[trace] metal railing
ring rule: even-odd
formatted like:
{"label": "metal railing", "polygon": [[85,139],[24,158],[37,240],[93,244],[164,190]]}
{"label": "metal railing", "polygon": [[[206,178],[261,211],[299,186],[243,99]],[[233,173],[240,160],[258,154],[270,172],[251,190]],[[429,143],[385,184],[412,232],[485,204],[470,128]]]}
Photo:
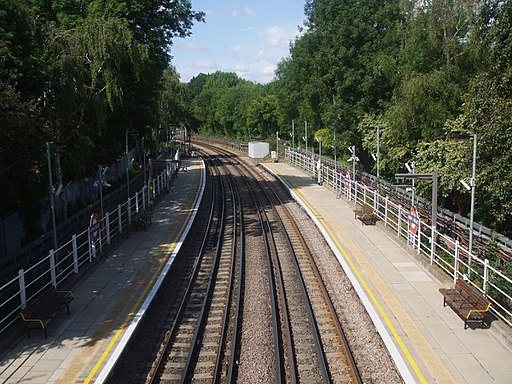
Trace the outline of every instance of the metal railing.
{"label": "metal railing", "polygon": [[133,195],[129,197],[125,203],[120,204],[97,222],[78,234],[74,234],[70,239],[56,250],[52,249],[47,256],[25,269],[20,269],[17,276],[0,287],[0,335],[4,332],[19,319],[19,312],[25,308],[45,291],[49,289],[57,289],[73,276],[78,274],[111,244],[113,238],[127,230],[132,220],[134,214],[151,206],[157,196],[168,190],[174,174],[165,170]]}
{"label": "metal railing", "polygon": [[285,158],[293,165],[304,170],[320,183],[325,183],[335,191],[337,197],[343,197],[357,205],[367,204],[373,207],[375,213],[385,226],[395,233],[397,237],[405,239],[411,248],[420,255],[427,258],[431,265],[436,265],[453,279],[464,278],[492,302],[491,312],[512,327],[512,314],[511,310],[512,296],[512,279],[504,274],[500,269],[491,265],[488,259],[483,259],[474,254],[470,254],[466,247],[446,234],[440,232],[437,228],[433,231],[429,221],[420,216],[417,221],[412,221],[410,215],[410,209],[402,204],[396,202],[387,195],[381,195],[377,190],[370,187],[352,175],[352,170],[344,165],[325,158],[319,159],[318,155],[295,150],[289,146],[285,148]]}

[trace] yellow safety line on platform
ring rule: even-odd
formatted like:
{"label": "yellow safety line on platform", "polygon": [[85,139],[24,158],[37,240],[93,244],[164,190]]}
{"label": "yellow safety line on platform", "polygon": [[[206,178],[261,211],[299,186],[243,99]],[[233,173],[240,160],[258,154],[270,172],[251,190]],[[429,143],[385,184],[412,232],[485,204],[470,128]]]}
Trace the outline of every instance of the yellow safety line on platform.
{"label": "yellow safety line on platform", "polygon": [[[431,372],[436,381],[446,383],[455,383],[455,380],[413,321],[396,299],[394,295],[387,287],[380,277],[373,271],[373,267],[369,264],[359,250],[358,246],[354,244],[342,228],[335,222],[331,219],[329,219],[330,225],[337,229],[337,232],[343,234],[344,240],[348,245],[352,253],[357,253],[361,255],[361,260],[364,260],[366,264],[364,267],[366,272],[371,272],[373,276],[372,279],[381,281],[380,290],[386,291],[381,293],[388,303],[390,308],[394,308],[393,312],[410,338],[416,340],[415,346],[419,353],[423,358],[426,365]],[[298,190],[297,186],[287,180],[303,203],[309,208],[314,216],[318,219],[340,251],[369,296],[399,345],[405,356],[421,383],[427,383],[417,364],[405,345],[391,321],[354,263],[331,229],[324,216],[330,218],[330,215],[321,215]],[[397,305],[391,305],[388,301],[393,301]],[[279,174],[285,179],[286,175]]]}
{"label": "yellow safety line on platform", "polygon": [[333,227],[338,229],[336,231],[354,255],[359,255],[359,263],[363,269],[370,277],[372,282],[386,302],[391,311],[399,322],[402,328],[414,345],[420,356],[436,382],[447,384],[456,382],[451,374],[418,327],[393,293],[361,252],[357,246],[340,226],[333,222]]}
{"label": "yellow safety line on platform", "polygon": [[[121,334],[132,319],[136,312],[142,301],[146,296],[147,292],[152,288],[153,284],[158,277],[161,271],[165,265],[167,261],[169,256],[176,247],[176,243],[172,243],[169,247],[164,257],[160,263],[157,269],[147,284],[135,303],[131,310],[127,315],[123,323],[116,332],[108,345],[106,349],[91,371],[86,379],[85,378],[84,384],[88,384],[92,380],[104,361],[110,353],[114,345]],[[178,236],[179,239],[184,231],[183,227]]]}
{"label": "yellow safety line on platform", "polygon": [[[160,263],[157,269],[147,284],[129,313],[127,315],[124,321],[111,340],[106,349],[85,380],[83,384],[89,384],[96,374],[107,357],[110,353],[114,345],[135,314],[142,301],[145,297],[148,291],[152,288],[153,284],[159,275],[166,263],[170,254],[174,251],[177,243],[172,243],[169,247],[165,254],[165,256]],[[188,220],[184,220],[183,225],[177,237],[179,239],[182,235],[186,227]],[[193,211],[190,211],[187,217],[191,216]],[[194,202],[194,206],[197,201],[198,195]],[[202,173],[201,178],[202,180]]]}
{"label": "yellow safety line on platform", "polygon": [[383,318],[386,324],[399,345],[421,383],[427,383],[427,382],[419,369],[414,359],[410,353],[384,310],[373,293],[371,289],[344,248],[340,243],[335,235],[327,224],[325,219],[317,213],[317,211],[303,196],[295,187],[295,192],[303,202],[311,211],[316,217],[321,217],[319,219],[331,238],[342,253],[345,259],[355,274],[377,309]]}

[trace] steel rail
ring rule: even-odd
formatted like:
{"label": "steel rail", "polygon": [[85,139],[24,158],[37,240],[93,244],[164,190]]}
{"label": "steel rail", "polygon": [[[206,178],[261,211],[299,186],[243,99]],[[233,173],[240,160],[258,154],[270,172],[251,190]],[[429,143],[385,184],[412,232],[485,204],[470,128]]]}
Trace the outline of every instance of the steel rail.
{"label": "steel rail", "polygon": [[349,365],[352,379],[354,383],[362,384],[363,381],[352,353],[345,333],[337,315],[333,304],[324,282],[319,271],[315,261],[306,243],[304,238],[300,233],[300,231],[294,219],[289,211],[285,206],[275,189],[267,182],[268,187],[279,203],[287,219],[289,224],[297,235],[302,245],[306,252],[310,267],[313,272],[325,303],[329,309],[329,314],[331,319],[335,325],[336,332],[340,341],[343,346],[343,352]]}
{"label": "steel rail", "polygon": [[213,291],[215,281],[222,251],[222,242],[224,234],[226,221],[226,205],[224,179],[221,178],[220,186],[222,199],[221,198],[220,221],[218,227],[221,231],[217,233],[217,241],[215,249],[214,265],[210,274],[208,282],[196,326],[194,332],[190,349],[186,360],[184,370],[179,383],[184,384],[192,381],[191,377],[195,358],[198,354],[198,350],[200,345],[200,340],[203,334],[206,321],[205,321]]}
{"label": "steel rail", "polygon": [[[179,323],[183,317],[187,302],[192,290],[192,288],[199,272],[201,262],[204,255],[209,233],[213,222],[216,205],[215,198],[212,205],[211,203],[210,211],[208,215],[208,220],[207,227],[205,231],[205,235],[201,243],[197,258],[194,264],[192,274],[187,285],[185,293],[183,296],[178,309],[176,317],[170,329],[166,334],[161,344],[160,351],[157,355],[152,367],[150,370],[146,384],[153,384],[163,368],[162,366],[164,357],[169,353],[170,343],[172,337],[175,333]],[[207,172],[207,176],[211,179],[211,175]],[[211,193],[215,187],[212,184]]]}
{"label": "steel rail", "polygon": [[[233,218],[232,246],[231,253],[230,278],[226,300],[224,308],[224,312],[222,325],[221,336],[217,353],[213,378],[214,383],[217,383],[220,379],[221,368],[225,341],[230,318],[229,317],[229,310],[231,306],[232,293],[234,288],[234,283],[237,252],[237,228],[240,229],[239,237],[243,240],[243,226],[240,225],[238,216],[241,215],[238,192],[235,185],[232,175],[228,173],[228,180],[231,199],[233,203],[233,209],[234,213]],[[239,306],[240,296],[241,275],[239,273],[238,285],[239,289],[237,291],[239,295],[236,297],[235,314],[235,325],[239,316],[240,304]],[[230,360],[228,370],[232,373],[234,362]],[[232,349],[237,346],[232,345]],[[237,332],[237,327],[235,327]]]}

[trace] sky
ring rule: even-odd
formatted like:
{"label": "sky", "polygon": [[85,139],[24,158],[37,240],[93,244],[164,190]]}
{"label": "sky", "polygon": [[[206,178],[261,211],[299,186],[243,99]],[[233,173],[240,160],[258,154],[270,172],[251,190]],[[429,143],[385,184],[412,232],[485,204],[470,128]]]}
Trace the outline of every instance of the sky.
{"label": "sky", "polygon": [[192,36],[183,39],[179,38],[174,40],[171,48],[172,62],[180,75],[181,81],[185,83],[200,73],[234,72],[241,78],[255,82],[265,84],[273,80],[276,66],[283,59],[289,56],[289,45],[299,34],[299,26],[303,25],[304,17],[304,0],[269,0],[247,1],[225,0],[191,0],[194,11],[202,11],[206,14],[204,23],[195,23],[191,30]]}

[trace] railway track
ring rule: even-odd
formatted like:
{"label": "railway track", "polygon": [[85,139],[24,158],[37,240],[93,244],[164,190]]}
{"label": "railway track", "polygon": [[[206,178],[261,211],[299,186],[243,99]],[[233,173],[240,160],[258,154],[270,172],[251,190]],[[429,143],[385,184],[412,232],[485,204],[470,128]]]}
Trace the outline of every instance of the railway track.
{"label": "railway track", "polygon": [[234,322],[229,321],[230,317],[237,318],[240,307],[238,299],[241,289],[232,289],[241,285],[241,268],[243,261],[241,248],[237,247],[243,232],[243,227],[240,223],[241,212],[239,208],[238,199],[231,176],[220,161],[213,159],[208,159],[209,167],[214,173],[215,197],[205,238],[186,293],[183,298],[175,319],[161,347],[156,360],[146,382],[153,383],[217,382],[221,379],[225,380],[233,375],[233,362],[236,355],[236,342],[237,328]]}
{"label": "railway track", "polygon": [[[202,205],[191,234],[172,267],[170,277],[175,280],[167,283],[150,310],[141,330],[130,344],[123,363],[117,365],[112,383],[127,382],[127,372],[136,372],[134,382],[157,383],[218,383],[251,382],[330,383],[363,383],[356,362],[364,353],[354,357],[314,257],[287,206],[291,198],[277,180],[268,180],[269,175],[242,161],[232,154],[201,144],[200,152],[207,164],[207,201]],[[133,364],[134,356],[142,362]]]}
{"label": "railway track", "polygon": [[281,348],[284,355],[280,360],[282,376],[279,381],[294,382],[342,382],[361,383],[362,381],[350,348],[335,310],[314,259],[291,214],[286,207],[283,200],[291,197],[283,195],[283,189],[277,187],[276,180],[269,181],[256,173],[252,190],[262,190],[255,197],[262,209],[268,231],[269,262],[273,276],[270,278],[275,281],[281,327]]}

